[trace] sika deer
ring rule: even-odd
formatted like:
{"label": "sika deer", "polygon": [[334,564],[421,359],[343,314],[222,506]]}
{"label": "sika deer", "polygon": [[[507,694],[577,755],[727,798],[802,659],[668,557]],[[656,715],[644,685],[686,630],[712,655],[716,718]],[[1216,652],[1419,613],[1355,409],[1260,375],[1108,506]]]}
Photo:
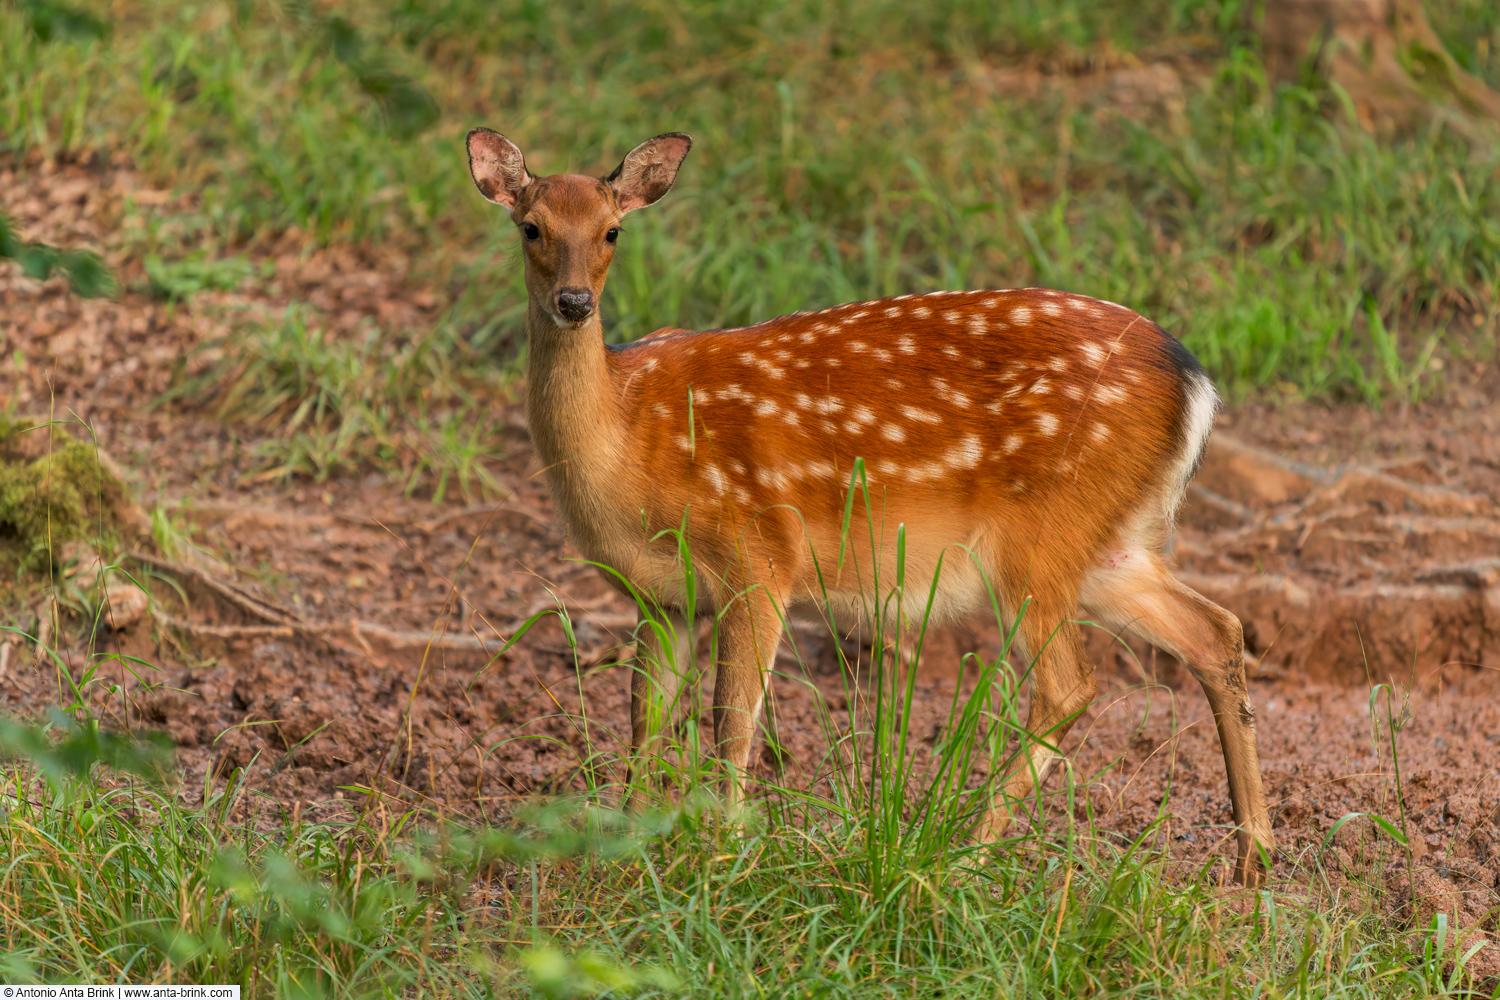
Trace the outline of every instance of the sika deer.
{"label": "sika deer", "polygon": [[[676,640],[642,628],[632,695],[633,753],[642,754],[683,674],[694,617],[718,612],[721,624],[713,713],[718,752],[730,767],[729,796],[737,796],[788,607],[820,604],[824,586],[844,614],[877,599],[857,567],[895,564],[895,525],[905,523],[907,574],[929,581],[948,547],[934,617],[950,619],[986,610],[992,586],[1012,615],[1030,598],[1019,636],[1022,656],[1036,658],[1029,728],[1038,739],[1004,781],[1004,796],[1021,800],[1046,776],[1067,729],[1096,693],[1075,615],[1077,610],[1178,656],[1201,682],[1217,720],[1238,831],[1238,875],[1247,885],[1260,879],[1259,852],[1272,849],[1236,618],[1175,580],[1158,555],[1211,432],[1218,394],[1194,356],[1152,322],[1124,307],[1080,295],[1035,289],[908,295],[779,317],[747,328],[668,333],[615,349],[604,345],[598,305],[624,215],[666,195],[692,142],[673,132],[642,143],[607,177],[532,175],[516,145],[494,131],[476,128],[467,135],[471,174],[482,195],[508,209],[522,236],[528,293],[526,395],[530,432],[571,537],[587,557],[609,565],[671,612]],[[845,499],[855,458],[863,458],[876,511],[874,545],[861,501],[845,536]],[[669,532],[685,524],[698,580],[696,607],[686,607],[682,567]],[[976,834],[996,839],[1011,820],[998,797]],[[825,554],[821,584],[811,554],[838,553],[842,536],[858,544],[840,573]]]}

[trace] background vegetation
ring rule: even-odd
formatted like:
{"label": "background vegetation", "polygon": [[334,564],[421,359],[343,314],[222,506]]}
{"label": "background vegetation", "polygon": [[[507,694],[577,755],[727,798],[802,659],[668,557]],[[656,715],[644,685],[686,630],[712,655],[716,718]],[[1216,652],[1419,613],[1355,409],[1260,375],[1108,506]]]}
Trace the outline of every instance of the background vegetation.
{"label": "background vegetation", "polygon": [[[483,358],[516,338],[520,276],[501,259],[514,241],[503,217],[473,194],[459,153],[465,128],[484,122],[516,138],[538,172],[606,171],[637,141],[668,128],[692,132],[696,148],[669,202],[632,220],[605,302],[610,335],[627,340],[663,325],[711,328],[844,300],[945,287],[1042,284],[1084,291],[1144,310],[1182,337],[1235,392],[1285,382],[1305,392],[1375,397],[1418,390],[1432,357],[1485,348],[1500,284],[1500,145],[1468,142],[1442,126],[1379,140],[1350,122],[1337,93],[1309,77],[1304,86],[1268,86],[1238,0],[874,3],[727,0],[679,5],[405,0],[323,7],[307,2],[116,3],[87,8],[43,0],[0,6],[0,145],[16,156],[127,156],[161,181],[202,195],[189,218],[152,220],[142,255],[226,254],[293,226],[315,241],[401,240],[446,291],[452,306],[431,336]],[[1065,87],[1020,96],[999,68],[1044,69],[1062,83],[1086,69],[1159,61],[1178,67],[1182,104],[1131,121],[1070,98]],[[1462,63],[1493,83],[1500,79],[1500,14],[1487,0],[1431,0],[1432,18]]]}

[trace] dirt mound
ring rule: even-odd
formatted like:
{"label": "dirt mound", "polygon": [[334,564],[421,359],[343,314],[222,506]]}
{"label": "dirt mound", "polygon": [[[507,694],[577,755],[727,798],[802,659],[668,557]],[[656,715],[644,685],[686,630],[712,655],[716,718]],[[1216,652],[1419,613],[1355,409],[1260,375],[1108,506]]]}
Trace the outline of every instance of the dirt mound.
{"label": "dirt mound", "polygon": [[1412,472],[1410,464],[1317,468],[1293,462],[1218,434],[1192,487],[1175,553],[1184,581],[1234,611],[1246,623],[1247,647],[1270,666],[1350,683],[1410,676],[1414,664],[1457,663],[1500,668],[1500,500],[1401,477]]}

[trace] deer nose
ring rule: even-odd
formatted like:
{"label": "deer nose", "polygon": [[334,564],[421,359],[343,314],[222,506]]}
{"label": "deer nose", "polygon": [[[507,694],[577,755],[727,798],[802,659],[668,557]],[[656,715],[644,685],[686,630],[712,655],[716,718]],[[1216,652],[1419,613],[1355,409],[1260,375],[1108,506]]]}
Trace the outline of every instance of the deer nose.
{"label": "deer nose", "polygon": [[581,322],[593,312],[594,304],[593,294],[589,290],[575,287],[567,287],[559,290],[557,294],[557,306],[560,313],[567,319],[573,322]]}

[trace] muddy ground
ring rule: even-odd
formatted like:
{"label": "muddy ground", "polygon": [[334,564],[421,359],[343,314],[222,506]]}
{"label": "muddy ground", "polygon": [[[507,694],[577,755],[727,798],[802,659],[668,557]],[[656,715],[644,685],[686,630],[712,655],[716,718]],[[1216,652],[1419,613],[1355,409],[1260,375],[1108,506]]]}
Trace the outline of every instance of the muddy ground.
{"label": "muddy ground", "polygon": [[[502,489],[485,503],[434,502],[373,471],[324,483],[249,475],[244,457],[252,443],[205,407],[153,405],[189,352],[245,315],[305,300],[332,330],[350,332],[366,317],[420,328],[441,298],[415,280],[399,247],[304,251],[292,237],[250,250],[275,276],[250,290],[203,293],[179,305],[151,299],[123,245],[122,203],[170,204],[125,166],[39,164],[25,180],[0,166],[0,203],[26,238],[103,249],[128,288],[116,301],[79,301],[57,280],[39,284],[0,263],[0,398],[14,413],[75,415],[92,426],[145,507],[171,507],[200,552],[194,565],[128,562],[154,588],[155,614],[97,637],[97,650],[128,654],[154,666],[133,677],[123,659],[107,661],[89,691],[97,709],[123,726],[163,729],[178,742],[186,796],[199,794],[205,773],[248,767],[251,813],[346,814],[371,786],[451,816],[502,817],[529,794],[577,786],[586,762],[613,758],[628,717],[626,653],[634,611],[568,549],[528,447],[521,410],[497,385],[490,411],[507,428],[489,466]],[[1370,716],[1372,685],[1393,682],[1405,816],[1419,863],[1467,891],[1477,919],[1497,905],[1500,866],[1500,378],[1493,356],[1450,363],[1444,391],[1425,403],[1381,408],[1264,401],[1225,412],[1172,553],[1184,577],[1245,619],[1264,778],[1275,817],[1280,875],[1303,883],[1332,823],[1355,810],[1399,819],[1385,699]],[[1166,814],[1156,840],[1186,862],[1221,853],[1230,812],[1217,736],[1201,692],[1170,659],[1093,634],[1100,696],[1067,740],[1081,797],[1101,827],[1129,839]],[[828,667],[832,639],[812,628],[796,634],[809,669],[784,656],[773,692],[788,780],[813,780],[828,763],[818,704],[844,709],[844,681]],[[962,650],[996,651],[997,629],[980,626],[934,639],[920,668],[913,732],[920,756],[941,736]],[[10,713],[33,715],[62,698],[60,671],[35,664],[29,644],[6,642],[0,702]],[[493,662],[490,650],[556,595],[569,607],[578,648],[550,617]],[[1352,825],[1332,853],[1332,867],[1360,868],[1378,853],[1368,826]],[[76,678],[87,668],[84,625],[63,615],[60,650]],[[0,607],[0,623],[37,628],[37,607]],[[775,758],[762,753],[758,766],[771,777]]]}

